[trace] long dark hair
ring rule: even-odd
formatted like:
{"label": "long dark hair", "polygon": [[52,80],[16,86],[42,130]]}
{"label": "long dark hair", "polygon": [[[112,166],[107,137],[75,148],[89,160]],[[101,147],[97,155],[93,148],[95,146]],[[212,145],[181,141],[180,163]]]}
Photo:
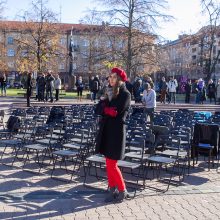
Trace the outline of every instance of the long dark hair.
{"label": "long dark hair", "polygon": [[120,87],[123,83],[120,76],[117,75],[117,79],[116,84],[112,89],[113,89],[113,98],[116,98],[119,93],[119,91]]}

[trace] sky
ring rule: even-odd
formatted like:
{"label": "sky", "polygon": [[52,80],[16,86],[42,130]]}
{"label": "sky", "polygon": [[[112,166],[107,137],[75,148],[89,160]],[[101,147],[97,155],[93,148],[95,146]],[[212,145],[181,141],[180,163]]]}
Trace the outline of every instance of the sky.
{"label": "sky", "polygon": [[[198,31],[205,23],[205,18],[200,13],[201,8],[200,5],[200,0],[167,0],[169,4],[169,10],[165,12],[175,17],[174,21],[170,23],[162,24],[160,29],[158,29],[158,33],[162,36],[167,40],[174,40],[178,38],[178,35],[185,33],[188,34],[192,34]],[[84,16],[87,9],[92,9],[97,7],[97,3],[94,2],[94,0],[49,0],[48,6],[54,11],[58,13],[61,11],[61,22],[66,23],[77,23]],[[31,2],[31,0],[7,0],[7,3],[4,15],[8,20],[14,20],[18,18],[18,14],[23,10],[28,9]]]}

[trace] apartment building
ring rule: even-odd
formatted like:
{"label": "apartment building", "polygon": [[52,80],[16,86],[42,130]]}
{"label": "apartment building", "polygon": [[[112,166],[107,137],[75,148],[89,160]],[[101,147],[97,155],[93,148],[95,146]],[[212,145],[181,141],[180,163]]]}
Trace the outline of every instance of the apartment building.
{"label": "apartment building", "polygon": [[162,48],[161,59],[163,60],[160,64],[160,68],[162,72],[167,74],[168,76],[173,75],[177,77],[183,77],[191,79],[206,78],[208,70],[207,69],[209,64],[212,71],[210,77],[215,79],[219,79],[220,77],[220,27],[216,27],[213,33],[213,27],[208,26],[202,28],[196,33],[192,35],[180,35],[177,40],[168,42],[160,48]]}
{"label": "apartment building", "polygon": [[[51,70],[56,73],[59,73],[62,79],[63,83],[68,83],[71,75],[80,76],[80,75],[88,79],[89,76],[94,75],[107,75],[107,70],[103,60],[110,60],[116,55],[113,51],[121,50],[126,46],[126,40],[122,37],[124,29],[117,27],[110,27],[105,24],[98,26],[94,25],[72,24],[64,24],[60,23],[55,25],[56,31],[56,40],[60,46],[56,48],[57,57],[49,57],[44,63],[43,71]],[[30,45],[28,49],[20,45],[24,45],[28,42],[32,41],[31,37],[33,37],[34,28],[34,24],[27,25],[25,22],[15,21],[0,21],[0,65],[1,63],[0,72],[6,72],[10,81],[17,81],[20,77],[22,72],[21,68],[24,63],[18,62],[20,58],[25,58],[30,51]],[[34,66],[34,60],[30,67],[30,71],[36,72],[38,71],[31,68]]]}

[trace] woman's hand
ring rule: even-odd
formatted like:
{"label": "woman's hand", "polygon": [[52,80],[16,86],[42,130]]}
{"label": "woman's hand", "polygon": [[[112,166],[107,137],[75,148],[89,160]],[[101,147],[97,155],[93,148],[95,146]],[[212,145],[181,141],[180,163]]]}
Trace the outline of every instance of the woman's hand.
{"label": "woman's hand", "polygon": [[118,113],[116,107],[105,107],[104,110],[104,114],[112,117],[116,117]]}

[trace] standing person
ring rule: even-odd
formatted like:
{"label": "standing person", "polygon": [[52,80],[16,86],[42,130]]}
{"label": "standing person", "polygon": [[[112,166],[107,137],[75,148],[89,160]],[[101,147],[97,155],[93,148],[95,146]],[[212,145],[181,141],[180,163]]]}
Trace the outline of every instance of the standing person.
{"label": "standing person", "polygon": [[186,84],[185,87],[185,96],[186,94],[185,99],[185,103],[190,103],[190,96],[192,92],[192,84],[190,79],[188,79]]}
{"label": "standing person", "polygon": [[95,76],[92,82],[92,87],[93,97],[93,101],[96,102],[96,96],[100,89],[101,85],[97,74],[96,78]]}
{"label": "standing person", "polygon": [[146,83],[149,83],[152,89],[154,89],[154,83],[151,77],[149,76],[147,76],[146,79]]}
{"label": "standing person", "polygon": [[5,72],[0,79],[1,87],[1,94],[2,96],[6,96],[6,92],[7,78]]}
{"label": "standing person", "polygon": [[150,123],[152,128],[153,126],[154,113],[156,106],[156,93],[151,87],[150,83],[146,83],[144,86],[144,90],[142,99],[142,103],[143,103],[145,107],[144,114],[146,114],[146,123],[148,119],[148,115],[150,118]]}
{"label": "standing person", "polygon": [[27,89],[26,93],[27,101],[27,107],[30,107],[30,100],[32,92],[33,85],[32,80],[32,75],[29,71],[27,78]]}
{"label": "standing person", "polygon": [[124,158],[125,149],[126,133],[125,121],[127,116],[130,105],[131,100],[131,96],[126,87],[124,82],[127,81],[127,76],[124,70],[114,67],[111,71],[109,78],[109,83],[112,90],[108,89],[106,102],[106,106],[104,109],[104,114],[100,126],[99,133],[97,139],[96,148],[96,152],[104,155],[106,159],[106,168],[108,180],[109,191],[105,199],[105,202],[110,202],[114,201],[121,202],[125,199],[129,197],[129,195],[126,189],[125,183],[120,170],[117,165],[117,161]]}
{"label": "standing person", "polygon": [[130,92],[132,98],[132,94],[133,86],[131,82],[130,83],[130,78],[127,78],[129,79],[125,82],[127,90]]}
{"label": "standing person", "polygon": [[159,85],[160,97],[160,102],[165,104],[166,100],[167,88],[167,84],[165,78],[166,77],[162,77],[162,78]]}
{"label": "standing person", "polygon": [[78,81],[77,79],[75,86],[76,84],[77,90],[78,100],[81,101],[82,99],[82,95],[84,87],[83,80],[82,82],[82,78],[83,77],[79,76]]}
{"label": "standing person", "polygon": [[213,98],[216,105],[216,86],[212,79],[210,79],[208,83],[208,87],[207,88],[208,92],[208,96],[210,100],[210,105],[212,102],[212,100]]}
{"label": "standing person", "polygon": [[93,82],[94,78],[92,75],[89,80],[89,84],[90,96],[90,100],[93,101]]}
{"label": "standing person", "polygon": [[141,102],[141,98],[142,86],[142,80],[138,78],[137,78],[133,85],[133,92],[135,103],[137,103]]}
{"label": "standing person", "polygon": [[41,73],[40,72],[38,79],[37,77],[38,89],[38,101],[44,101],[45,86],[46,84],[45,79],[45,75]]}
{"label": "standing person", "polygon": [[56,91],[55,96],[56,101],[60,100],[59,99],[59,95],[61,88],[61,80],[59,76],[59,74],[57,74],[54,81],[54,83],[55,93]]}
{"label": "standing person", "polygon": [[169,94],[170,97],[168,98],[170,98],[169,103],[173,101],[174,105],[176,102],[176,90],[178,86],[177,80],[173,78],[175,77],[171,76],[167,86],[168,86]]}
{"label": "standing person", "polygon": [[46,100],[47,102],[49,97],[50,98],[50,102],[53,102],[53,96],[54,82],[54,78],[51,73],[50,70],[45,78],[46,86]]}
{"label": "standing person", "polygon": [[203,79],[201,78],[200,78],[197,83],[196,88],[197,95],[196,96],[196,103],[199,104],[203,104],[203,103],[206,99],[206,94],[205,83]]}
{"label": "standing person", "polygon": [[220,104],[220,80],[219,78],[216,90],[217,103]]}

